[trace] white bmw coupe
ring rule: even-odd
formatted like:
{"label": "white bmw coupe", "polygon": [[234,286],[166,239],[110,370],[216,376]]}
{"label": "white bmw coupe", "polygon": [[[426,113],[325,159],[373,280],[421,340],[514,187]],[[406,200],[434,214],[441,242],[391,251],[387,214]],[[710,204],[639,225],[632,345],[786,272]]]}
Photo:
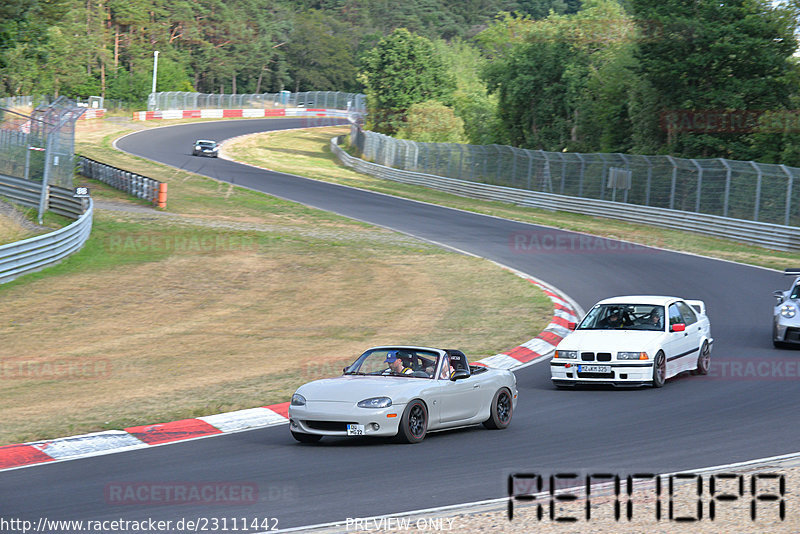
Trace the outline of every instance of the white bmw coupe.
{"label": "white bmw coupe", "polygon": [[580,323],[568,325],[573,331],[560,342],[550,363],[552,382],[559,387],[600,383],[622,386],[651,385],[658,388],[664,385],[665,380],[685,371],[703,375],[708,374],[713,343],[705,305],[702,301],[662,296],[622,296],[603,300],[593,306]]}
{"label": "white bmw coupe", "polygon": [[503,429],[509,425],[517,402],[516,376],[510,371],[469,364],[462,351],[410,346],[383,346],[371,348],[358,357],[354,363],[344,369],[342,376],[314,381],[301,386],[292,397],[289,408],[290,430],[296,441],[313,444],[324,436],[397,436],[401,442],[414,443],[421,442],[429,431],[480,424],[492,429]]}

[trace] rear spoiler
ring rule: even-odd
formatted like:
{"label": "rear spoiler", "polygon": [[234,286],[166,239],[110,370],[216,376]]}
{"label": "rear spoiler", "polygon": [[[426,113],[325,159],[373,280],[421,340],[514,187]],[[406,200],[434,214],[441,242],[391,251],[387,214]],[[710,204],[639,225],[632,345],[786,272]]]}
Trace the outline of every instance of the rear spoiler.
{"label": "rear spoiler", "polygon": [[686,303],[692,307],[696,311],[704,315],[706,314],[706,307],[704,301],[698,300],[686,300]]}
{"label": "rear spoiler", "polygon": [[785,275],[792,275],[796,276],[800,275],[800,268],[786,268],[784,272]]}

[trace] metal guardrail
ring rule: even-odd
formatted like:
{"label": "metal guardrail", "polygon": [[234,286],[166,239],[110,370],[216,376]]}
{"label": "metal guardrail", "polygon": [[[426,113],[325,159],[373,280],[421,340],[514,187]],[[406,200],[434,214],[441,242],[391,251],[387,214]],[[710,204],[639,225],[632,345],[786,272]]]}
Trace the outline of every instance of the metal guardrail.
{"label": "metal guardrail", "polygon": [[22,275],[40,270],[59,261],[82,248],[90,234],[92,225],[93,205],[89,198],[88,209],[73,223],[56,231],[17,242],[0,246],[0,283],[7,283]]}
{"label": "metal guardrail", "polygon": [[603,217],[666,228],[684,230],[779,250],[800,250],[800,228],[662,208],[644,206],[611,201],[574,197],[481,183],[397,169],[365,161],[350,155],[338,146],[345,136],[340,136],[331,140],[331,149],[344,164],[366,174],[403,183],[422,186],[461,196],[484,200],[498,201],[554,211],[562,211]]}
{"label": "metal guardrail", "polygon": [[800,189],[793,183],[800,180],[800,167],[723,159],[690,159],[661,155],[640,155],[613,153],[548,152],[501,145],[478,145],[418,142],[400,139],[365,130],[355,124],[351,129],[350,145],[358,150],[356,154],[365,160],[408,171],[547,193],[675,210],[788,226],[800,226]]}
{"label": "metal guardrail", "polygon": [[167,184],[156,180],[84,157],[80,155],[78,163],[78,172],[85,177],[97,180],[141,199],[147,200],[163,208],[166,204]]}
{"label": "metal guardrail", "polygon": [[[0,175],[0,195],[27,207],[38,208],[42,197],[41,183]],[[75,219],[81,218],[85,210],[81,200],[75,198],[72,190],[50,185],[45,193],[45,200],[49,210],[60,215]]]}

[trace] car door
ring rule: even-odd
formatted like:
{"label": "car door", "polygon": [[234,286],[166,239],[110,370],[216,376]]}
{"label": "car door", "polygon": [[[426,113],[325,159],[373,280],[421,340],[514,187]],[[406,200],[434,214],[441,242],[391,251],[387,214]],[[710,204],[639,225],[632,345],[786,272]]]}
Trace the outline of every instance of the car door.
{"label": "car door", "polygon": [[668,308],[668,318],[669,328],[666,334],[667,338],[663,346],[667,362],[666,377],[673,376],[685,369],[693,368],[696,364],[697,352],[697,345],[694,345],[694,337],[690,335],[688,327],[683,331],[675,332],[671,331],[674,324],[685,324],[685,319],[677,303],[672,303]]}
{"label": "car door", "polygon": [[695,369],[697,366],[697,360],[699,356],[699,349],[703,335],[703,327],[698,317],[693,308],[683,301],[678,301],[676,304],[681,313],[686,326],[686,330],[687,336],[691,341],[692,346],[698,350],[688,358],[683,370],[690,369]]}
{"label": "car door", "polygon": [[436,379],[439,385],[440,417],[440,424],[452,424],[470,419],[478,414],[480,404],[478,399],[482,385],[480,381],[472,377],[454,381],[450,379],[450,362],[448,356],[443,356]]}

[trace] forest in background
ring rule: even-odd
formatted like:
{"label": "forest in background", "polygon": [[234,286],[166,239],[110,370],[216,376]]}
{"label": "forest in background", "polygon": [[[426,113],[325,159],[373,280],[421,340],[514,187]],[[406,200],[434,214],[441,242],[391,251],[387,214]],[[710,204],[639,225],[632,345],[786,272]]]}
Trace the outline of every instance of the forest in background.
{"label": "forest in background", "polygon": [[83,99],[94,94],[142,107],[151,88],[154,50],[159,50],[157,90],[231,94],[328,90],[367,93],[372,130],[421,141],[501,144],[552,151],[670,154],[685,157],[718,157],[800,165],[800,63],[796,54],[800,0],[739,0],[725,3],[718,0],[410,0],[402,3],[374,0],[6,0],[0,7],[0,96],[51,94]]}

